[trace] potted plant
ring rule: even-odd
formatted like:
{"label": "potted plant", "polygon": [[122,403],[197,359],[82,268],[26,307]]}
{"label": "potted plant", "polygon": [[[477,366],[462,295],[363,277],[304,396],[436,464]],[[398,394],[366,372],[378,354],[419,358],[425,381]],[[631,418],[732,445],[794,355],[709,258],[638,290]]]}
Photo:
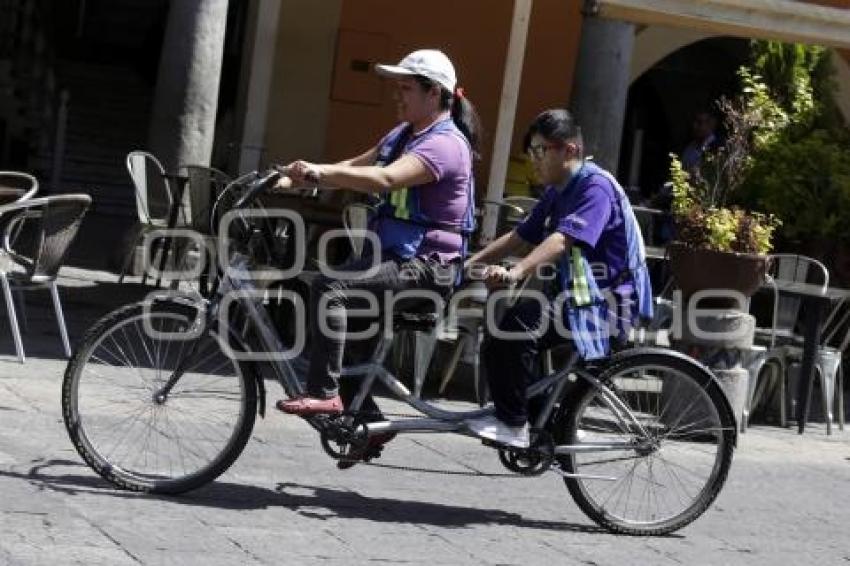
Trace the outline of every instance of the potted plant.
{"label": "potted plant", "polygon": [[726,131],[726,141],[714,151],[704,154],[701,164],[692,171],[685,171],[677,157],[673,154],[670,172],[673,198],[672,207],[676,236],[669,249],[673,277],[686,298],[699,291],[712,289],[738,291],[749,298],[762,285],[767,268],[767,253],[771,252],[773,233],[780,223],[774,216],[746,210],[730,204],[753,166],[753,151],[772,141],[783,126],[783,118],[765,85],[745,68],[740,73],[744,84],[743,93],[733,99],[722,98],[718,103]]}

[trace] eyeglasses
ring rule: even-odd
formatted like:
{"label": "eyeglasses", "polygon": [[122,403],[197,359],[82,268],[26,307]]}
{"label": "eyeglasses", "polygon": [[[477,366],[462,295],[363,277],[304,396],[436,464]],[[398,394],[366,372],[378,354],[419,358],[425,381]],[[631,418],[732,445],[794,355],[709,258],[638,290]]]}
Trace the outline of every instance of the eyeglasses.
{"label": "eyeglasses", "polygon": [[538,160],[542,159],[545,155],[547,151],[560,148],[562,146],[551,144],[541,144],[537,145],[530,145],[527,150],[528,155],[532,159]]}

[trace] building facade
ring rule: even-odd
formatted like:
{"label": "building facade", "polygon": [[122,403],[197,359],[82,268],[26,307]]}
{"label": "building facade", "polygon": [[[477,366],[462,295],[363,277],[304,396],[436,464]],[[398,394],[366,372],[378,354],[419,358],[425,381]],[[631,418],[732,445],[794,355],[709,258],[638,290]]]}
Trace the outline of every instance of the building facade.
{"label": "building facade", "polygon": [[[467,96],[476,104],[485,128],[484,152],[476,173],[480,190],[498,199],[505,182],[508,157],[519,153],[524,128],[540,110],[558,105],[576,108],[595,156],[629,184],[657,185],[651,156],[678,149],[691,113],[722,92],[713,90],[741,59],[747,37],[766,37],[834,45],[840,108],[850,118],[850,38],[846,37],[850,0],[820,0],[808,3],[780,0],[435,0],[413,8],[406,2],[381,0],[0,0],[0,135],[0,166],[34,169],[52,190],[98,188],[96,211],[132,215],[133,200],[122,158],[130,149],[152,148],[170,168],[188,160],[213,164],[234,173],[292,159],[335,160],[351,157],[374,144],[394,123],[391,86],[371,72],[373,62],[395,62],[414,48],[441,48],[453,59]],[[659,117],[651,132],[640,117],[648,112]]]}

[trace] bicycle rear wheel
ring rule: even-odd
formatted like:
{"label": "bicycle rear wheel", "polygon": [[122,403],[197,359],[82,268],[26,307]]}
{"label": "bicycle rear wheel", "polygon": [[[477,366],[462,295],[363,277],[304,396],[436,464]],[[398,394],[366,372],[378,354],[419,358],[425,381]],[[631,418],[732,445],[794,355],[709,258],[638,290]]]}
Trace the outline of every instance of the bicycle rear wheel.
{"label": "bicycle rear wheel", "polygon": [[[613,362],[598,377],[623,404],[618,408],[607,399],[603,391],[586,382],[564,409],[556,435],[557,444],[582,445],[597,451],[566,454],[558,457],[562,470],[577,477],[565,477],[566,486],[579,507],[596,523],[614,532],[639,535],[658,535],[673,532],[695,520],[710,506],[724,484],[731,463],[735,440],[735,422],[721,389],[713,379],[689,361],[665,353],[641,353]],[[634,418],[634,422],[622,416],[624,407]]]}
{"label": "bicycle rear wheel", "polygon": [[[107,315],[90,329],[68,365],[63,382],[62,403],[65,426],[79,454],[100,475],[118,487],[144,492],[176,494],[197,488],[215,479],[235,461],[250,437],[257,408],[257,389],[251,369],[224,354],[211,328],[192,338],[187,334],[198,312],[192,306],[165,301],[146,310],[142,304],[134,304]],[[183,372],[163,397],[163,387],[180,367]]]}

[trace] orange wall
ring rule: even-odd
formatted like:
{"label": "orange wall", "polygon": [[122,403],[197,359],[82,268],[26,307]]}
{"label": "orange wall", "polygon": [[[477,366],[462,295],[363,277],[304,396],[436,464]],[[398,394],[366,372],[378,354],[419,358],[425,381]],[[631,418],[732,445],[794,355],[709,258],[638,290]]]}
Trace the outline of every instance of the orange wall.
{"label": "orange wall", "polygon": [[813,4],[818,4],[830,7],[845,8],[850,8],[850,0],[803,0],[806,2]]}
{"label": "orange wall", "polygon": [[[389,62],[395,62],[414,49],[432,47],[445,51],[456,66],[460,85],[477,107],[484,125],[483,162],[477,165],[477,177],[481,183],[489,169],[489,160],[496,123],[514,0],[428,0],[427,11],[419,10],[422,6],[394,0],[343,0],[339,29],[385,34],[390,38],[386,55]],[[580,22],[579,3],[560,0],[536,0],[533,8],[515,130],[516,149],[528,123],[542,108],[565,105],[568,100],[577,50]],[[330,161],[353,156],[374,145],[385,132],[396,123],[390,85],[385,85],[380,106],[331,100],[326,141],[326,156]],[[418,9],[415,19],[410,15],[414,9]]]}
{"label": "orange wall", "polygon": [[581,23],[580,2],[566,2],[562,0],[535,0],[530,24],[514,133],[514,149],[520,151],[522,138],[528,125],[541,110],[557,106],[568,107],[573,80],[573,75],[578,54]]}
{"label": "orange wall", "polygon": [[[396,0],[342,0],[339,29],[385,35],[387,39],[385,61],[395,62],[414,49],[430,47],[445,50],[456,66],[460,84],[478,108],[484,126],[483,161],[476,166],[479,183],[485,181],[496,123],[514,0],[430,0],[424,6]],[[568,105],[578,47],[581,23],[580,2],[576,0],[534,0],[513,138],[514,151],[519,151],[522,137],[528,124],[541,109]],[[330,100],[328,104],[328,122],[324,153],[327,160],[338,160],[356,155],[375,144],[395,123],[395,114],[388,83],[383,89],[378,105]],[[807,0],[812,3],[850,8],[850,0]]]}

